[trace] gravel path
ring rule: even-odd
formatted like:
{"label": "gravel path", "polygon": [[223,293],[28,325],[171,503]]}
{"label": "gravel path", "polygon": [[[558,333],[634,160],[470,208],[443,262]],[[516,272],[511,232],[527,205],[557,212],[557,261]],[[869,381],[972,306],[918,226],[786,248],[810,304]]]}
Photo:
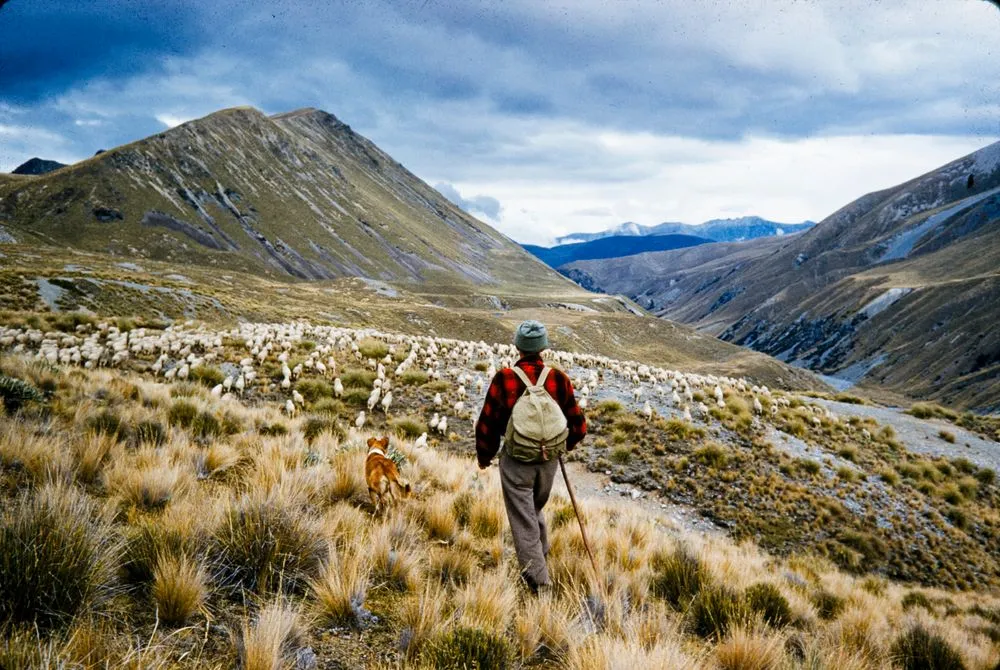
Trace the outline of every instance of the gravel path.
{"label": "gravel path", "polygon": [[[1000,443],[989,440],[946,421],[936,419],[928,420],[919,419],[903,413],[902,409],[849,404],[821,399],[803,398],[804,401],[817,404],[828,409],[839,417],[846,418],[851,416],[870,417],[882,424],[891,426],[896,431],[898,439],[911,451],[915,453],[952,458],[963,457],[981,467],[985,467],[1000,472]],[[955,435],[956,443],[950,444],[937,435],[942,429]]]}

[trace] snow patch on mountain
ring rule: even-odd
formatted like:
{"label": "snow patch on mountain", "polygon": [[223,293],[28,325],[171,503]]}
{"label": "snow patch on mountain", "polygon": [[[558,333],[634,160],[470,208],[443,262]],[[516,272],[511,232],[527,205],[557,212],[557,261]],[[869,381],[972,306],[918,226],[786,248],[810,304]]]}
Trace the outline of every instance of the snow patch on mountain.
{"label": "snow patch on mountain", "polygon": [[868,303],[858,311],[863,314],[869,319],[884,311],[908,294],[914,290],[908,287],[896,287],[891,288]]}

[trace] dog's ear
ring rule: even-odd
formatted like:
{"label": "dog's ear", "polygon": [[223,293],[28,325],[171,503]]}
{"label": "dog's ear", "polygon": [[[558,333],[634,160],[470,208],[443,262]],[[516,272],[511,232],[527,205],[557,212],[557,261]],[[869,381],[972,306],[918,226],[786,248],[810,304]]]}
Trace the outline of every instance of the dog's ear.
{"label": "dog's ear", "polygon": [[371,437],[367,439],[367,445],[369,449],[373,447],[378,442],[377,438]]}
{"label": "dog's ear", "polygon": [[389,445],[389,440],[388,436],[384,436],[378,441],[380,442],[383,449],[387,449]]}

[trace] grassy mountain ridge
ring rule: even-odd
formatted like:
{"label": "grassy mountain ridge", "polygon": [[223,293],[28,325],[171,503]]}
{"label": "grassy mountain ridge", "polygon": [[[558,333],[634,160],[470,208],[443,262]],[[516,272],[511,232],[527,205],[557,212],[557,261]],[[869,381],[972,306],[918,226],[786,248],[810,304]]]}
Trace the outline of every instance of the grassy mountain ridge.
{"label": "grassy mountain ridge", "polygon": [[407,282],[440,281],[485,284],[517,283],[527,276],[540,285],[559,288],[566,282],[501,234],[461,211],[366,139],[325,111],[306,109],[270,117],[252,108],[235,108],[218,112],[153,136],[105,152],[53,173],[27,178],[0,180],[0,225],[18,241],[104,252],[122,256],[206,265],[267,276],[316,280],[350,275]]}
{"label": "grassy mountain ridge", "polygon": [[725,253],[699,262],[698,249],[648,254],[644,276],[627,268],[636,262],[586,261],[569,266],[569,275],[629,296],[661,316],[685,322],[732,341],[821,372],[911,395],[991,411],[1000,409],[996,380],[1000,372],[1000,340],[991,326],[999,317],[997,261],[1000,253],[1000,146],[999,142],[903,184],[866,195],[845,206],[802,235],[714,250]]}

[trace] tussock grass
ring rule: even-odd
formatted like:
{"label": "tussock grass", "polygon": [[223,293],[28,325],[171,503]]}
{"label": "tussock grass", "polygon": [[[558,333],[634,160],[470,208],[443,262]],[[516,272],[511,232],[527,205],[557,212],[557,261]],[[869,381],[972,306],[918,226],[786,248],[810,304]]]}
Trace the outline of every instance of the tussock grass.
{"label": "tussock grass", "polygon": [[481,670],[504,670],[510,666],[513,654],[510,643],[495,631],[463,626],[442,634],[433,641],[424,656],[431,667],[442,670],[463,670],[474,668]]}
{"label": "tussock grass", "polygon": [[199,562],[183,554],[163,554],[158,557],[154,570],[151,593],[159,617],[166,625],[183,625],[193,617],[204,606],[207,596],[207,572]]}
{"label": "tussock grass", "polygon": [[278,494],[266,497],[248,495],[231,502],[221,522],[215,530],[213,536],[214,566],[218,583],[224,587],[244,589],[257,593],[292,592],[301,590],[307,580],[316,576],[325,553],[325,543],[315,520],[294,507]]}
{"label": "tussock grass", "polygon": [[293,664],[296,651],[305,645],[305,631],[299,610],[279,601],[264,605],[252,621],[244,621],[235,640],[235,645],[241,668],[245,670],[279,670],[289,667]]}
{"label": "tussock grass", "polygon": [[368,590],[371,567],[367,560],[358,552],[337,551],[331,548],[322,566],[318,577],[310,580],[309,585],[316,600],[317,614],[329,624],[355,626],[361,625],[367,613],[364,606]]}
{"label": "tussock grass", "polygon": [[52,485],[44,488],[35,495],[28,491],[0,515],[0,620],[31,623],[46,627],[65,621],[88,608],[98,605],[115,593],[115,573],[120,547],[96,506],[84,495],[72,487]]}

